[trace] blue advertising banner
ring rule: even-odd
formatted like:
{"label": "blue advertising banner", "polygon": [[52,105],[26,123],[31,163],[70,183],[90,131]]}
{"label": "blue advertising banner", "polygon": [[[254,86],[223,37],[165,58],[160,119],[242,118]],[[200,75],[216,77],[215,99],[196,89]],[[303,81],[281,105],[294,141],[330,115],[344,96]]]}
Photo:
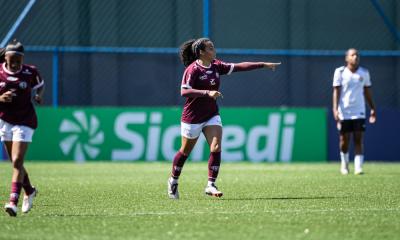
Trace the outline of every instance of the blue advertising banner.
{"label": "blue advertising banner", "polygon": [[[364,154],[365,160],[378,161],[400,161],[400,110],[377,110],[377,121],[373,124],[369,123],[369,111],[367,108],[366,130],[364,137]],[[328,159],[331,161],[340,161],[339,134],[337,128],[337,124],[334,119],[332,111],[328,109],[328,141],[329,145],[328,150]],[[353,161],[354,157],[354,146],[351,142],[350,149],[350,161]]]}

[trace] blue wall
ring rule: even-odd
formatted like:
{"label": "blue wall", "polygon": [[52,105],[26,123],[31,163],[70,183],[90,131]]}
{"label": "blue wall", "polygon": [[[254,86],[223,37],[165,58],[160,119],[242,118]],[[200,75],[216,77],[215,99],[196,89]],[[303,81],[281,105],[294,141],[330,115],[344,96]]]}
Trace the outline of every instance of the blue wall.
{"label": "blue wall", "polygon": [[[400,161],[400,111],[392,110],[377,110],[377,120],[374,124],[370,124],[368,120],[369,116],[369,109],[367,111],[366,131],[364,137],[364,152],[365,160],[370,160],[377,161],[381,160],[386,161]],[[329,145],[328,150],[328,160],[338,161],[340,160],[339,139],[339,134],[336,126],[336,122],[333,117],[333,113],[330,109],[328,112],[328,141]],[[354,148],[352,143],[350,149],[350,161],[354,161]]]}

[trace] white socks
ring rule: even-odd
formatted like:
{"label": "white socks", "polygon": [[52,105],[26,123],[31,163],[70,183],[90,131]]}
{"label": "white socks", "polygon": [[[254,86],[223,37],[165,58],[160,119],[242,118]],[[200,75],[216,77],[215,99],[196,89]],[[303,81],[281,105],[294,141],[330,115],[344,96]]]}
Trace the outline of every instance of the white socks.
{"label": "white socks", "polygon": [[208,181],[208,186],[213,185],[215,185],[215,182],[211,181]]}
{"label": "white socks", "polygon": [[354,160],[355,168],[356,169],[361,169],[363,164],[364,156],[362,155],[356,155]]}
{"label": "white socks", "polygon": [[176,179],[172,178],[171,183],[172,184],[178,184],[178,179]]}
{"label": "white socks", "polygon": [[346,153],[340,152],[341,159],[342,163],[348,163],[349,161],[349,153]]}

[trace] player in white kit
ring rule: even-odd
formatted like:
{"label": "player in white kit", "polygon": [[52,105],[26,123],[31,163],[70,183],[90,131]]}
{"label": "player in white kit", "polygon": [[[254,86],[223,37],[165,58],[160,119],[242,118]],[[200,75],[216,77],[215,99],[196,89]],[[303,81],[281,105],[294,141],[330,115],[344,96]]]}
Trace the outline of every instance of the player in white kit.
{"label": "player in white kit", "polygon": [[365,100],[366,100],[371,110],[371,115],[369,119],[369,123],[374,123],[376,119],[375,110],[372,97],[370,90],[371,84],[370,75],[368,70],[358,66],[360,59],[359,52],[355,49],[350,49],[347,51],[346,58],[347,66],[343,66],[335,70],[333,82],[334,91],[333,94],[333,112],[340,135],[341,174],[349,174],[348,164],[349,160],[349,150],[351,135],[353,132],[353,137],[355,157],[354,161],[355,167],[354,174],[363,174],[362,167],[364,158],[363,153],[363,145],[362,141],[365,130],[365,121],[366,115]]}

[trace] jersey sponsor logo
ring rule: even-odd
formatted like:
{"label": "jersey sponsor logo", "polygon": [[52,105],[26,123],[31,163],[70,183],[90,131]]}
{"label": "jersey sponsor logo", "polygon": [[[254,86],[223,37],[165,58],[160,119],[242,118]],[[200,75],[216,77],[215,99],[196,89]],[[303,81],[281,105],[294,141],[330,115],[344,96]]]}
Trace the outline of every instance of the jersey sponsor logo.
{"label": "jersey sponsor logo", "polygon": [[221,166],[211,166],[211,169],[214,171],[219,171],[220,167]]}
{"label": "jersey sponsor logo", "polygon": [[20,85],[21,89],[25,89],[27,87],[27,83],[24,81],[22,82],[20,82],[19,87]]}
{"label": "jersey sponsor logo", "polygon": [[216,77],[219,78],[219,74],[220,73],[216,72]]}
{"label": "jersey sponsor logo", "polygon": [[26,69],[21,73],[26,74],[30,74],[28,75],[32,74],[31,71],[30,73],[28,69]]}
{"label": "jersey sponsor logo", "polygon": [[180,167],[176,166],[174,167],[175,171],[182,171],[183,167]]}
{"label": "jersey sponsor logo", "polygon": [[7,80],[12,81],[16,81],[19,79],[15,77],[7,77]]}
{"label": "jersey sponsor logo", "polygon": [[206,80],[207,79],[207,75],[205,75],[198,78],[201,80]]}
{"label": "jersey sponsor logo", "polygon": [[213,81],[216,79],[211,79],[210,82],[211,85],[215,85],[216,83]]}
{"label": "jersey sponsor logo", "polygon": [[0,87],[5,87],[5,82],[0,82]]}
{"label": "jersey sponsor logo", "polygon": [[210,74],[214,71],[206,71],[207,74]]}

